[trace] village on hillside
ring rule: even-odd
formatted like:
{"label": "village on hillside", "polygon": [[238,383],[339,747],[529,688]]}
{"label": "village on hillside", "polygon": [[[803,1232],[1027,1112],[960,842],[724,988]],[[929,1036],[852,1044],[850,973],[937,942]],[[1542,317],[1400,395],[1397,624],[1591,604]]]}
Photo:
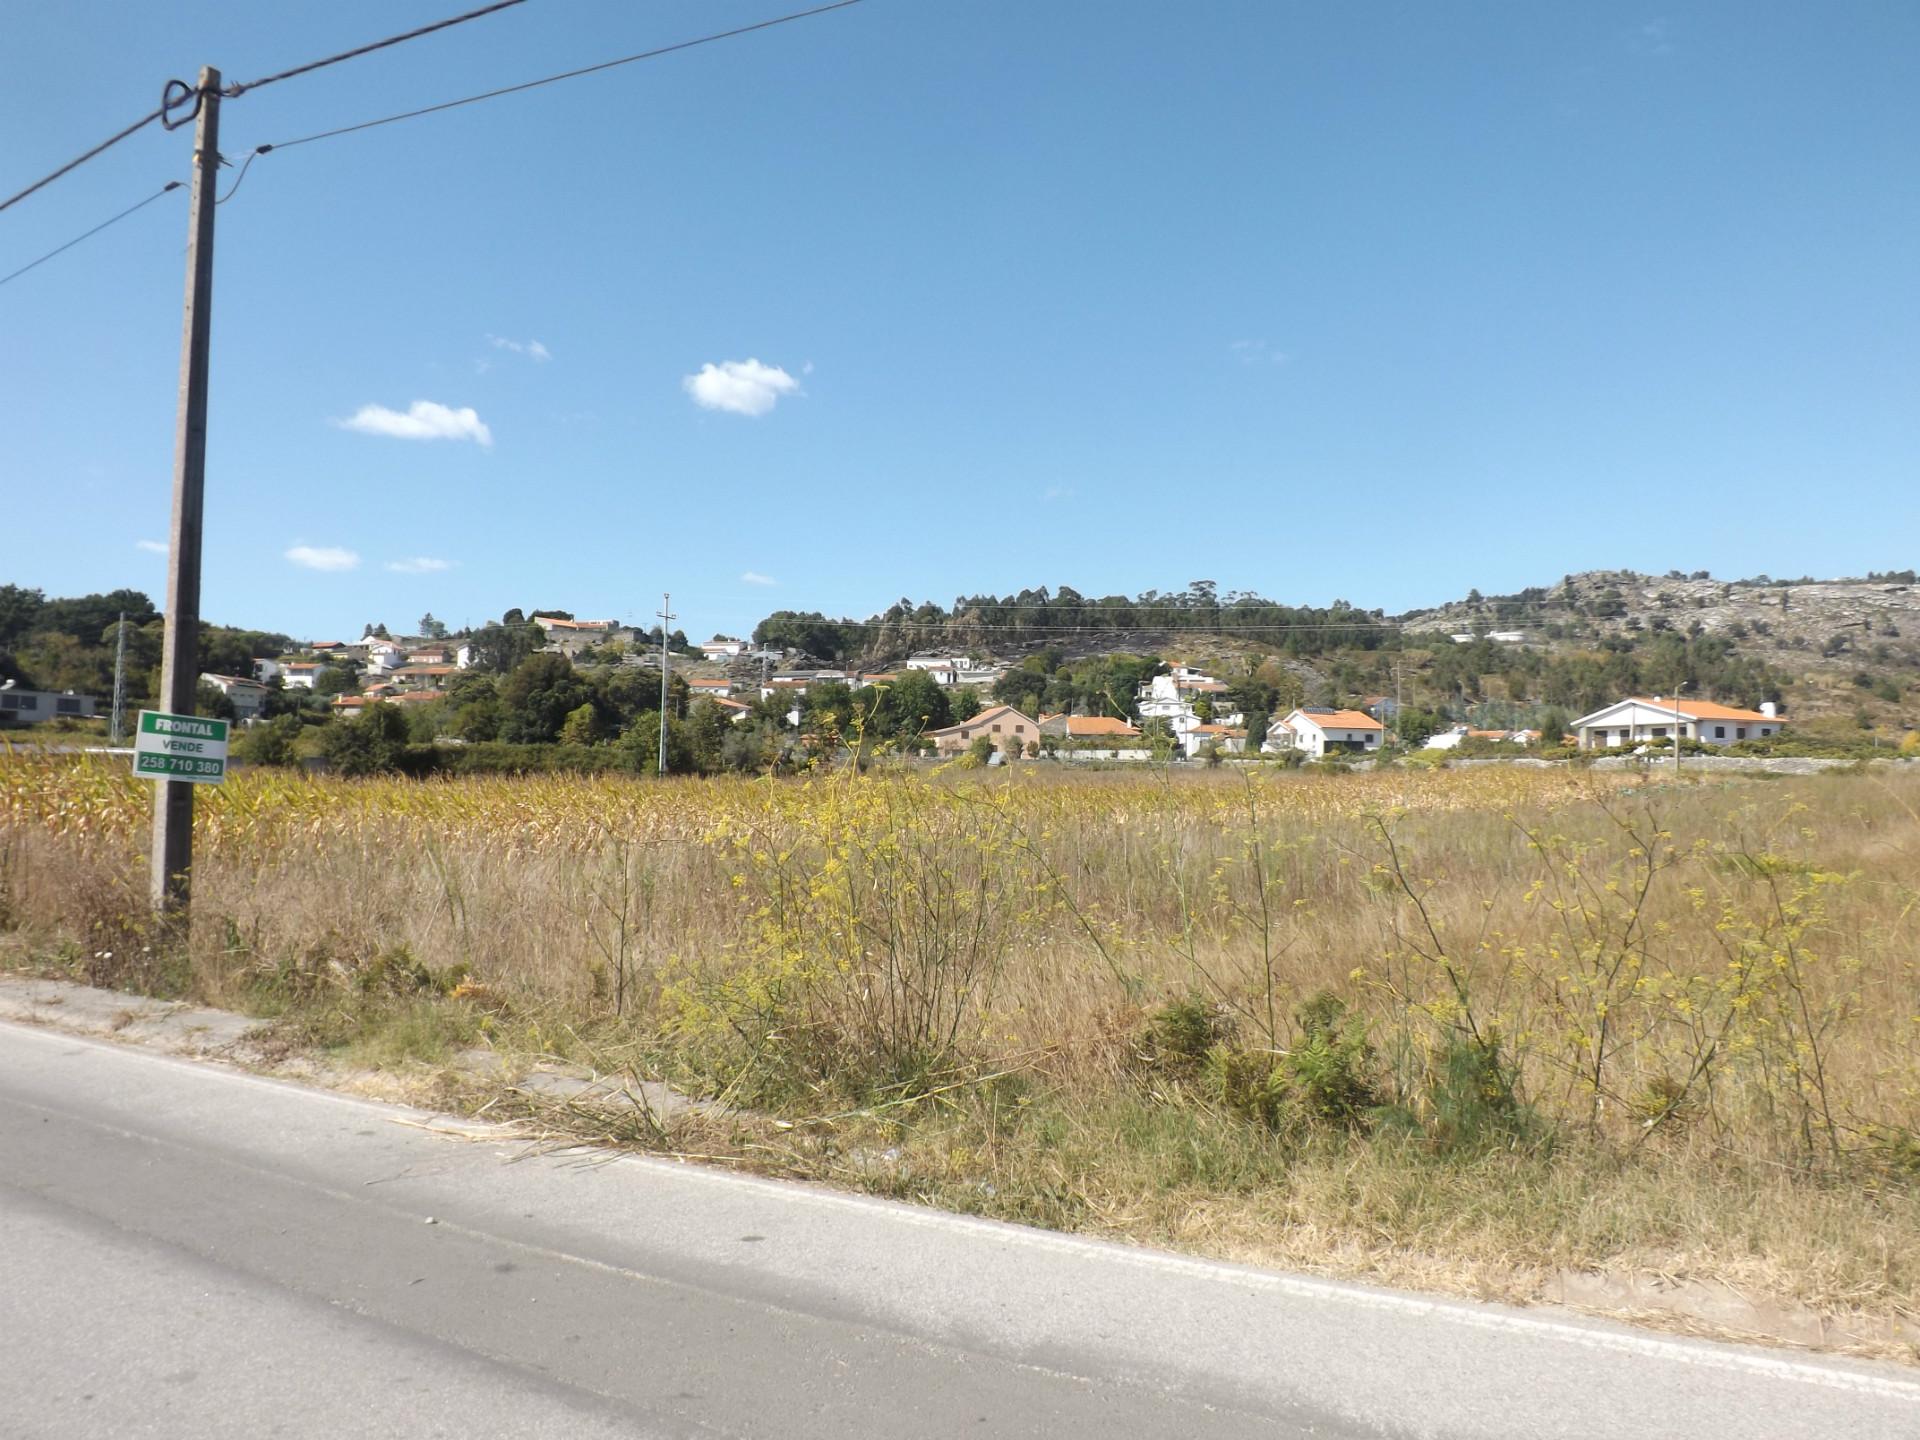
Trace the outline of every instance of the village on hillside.
{"label": "village on hillside", "polygon": [[[808,695],[830,685],[857,692],[895,686],[905,674],[922,677],[952,697],[967,717],[922,730],[910,749],[945,758],[971,754],[984,764],[1043,757],[1081,762],[1214,761],[1263,757],[1288,762],[1365,759],[1395,748],[1431,752],[1500,747],[1512,755],[1551,749],[1590,751],[1672,746],[1676,741],[1720,748],[1775,735],[1786,722],[1771,701],[1751,710],[1690,697],[1628,696],[1569,722],[1562,734],[1448,722],[1405,744],[1395,725],[1403,706],[1391,695],[1355,696],[1349,704],[1300,704],[1270,718],[1254,735],[1228,681],[1194,664],[1171,661],[1138,682],[1124,716],[1023,709],[995,698],[1011,667],[976,655],[915,654],[887,671],[825,666],[788,651],[720,635],[705,643],[685,646],[677,664],[689,707],[706,704],[737,725],[775,712],[796,735],[809,725]],[[338,717],[356,715],[375,705],[424,706],[447,700],[451,679],[482,662],[481,646],[472,638],[397,637],[369,632],[356,641],[317,640],[290,654],[255,659],[250,676],[206,672],[201,681],[222,696],[242,726],[266,716],[275,690],[326,694],[325,706]],[[659,638],[615,620],[536,614],[524,623],[539,628],[534,653],[562,656],[570,662],[659,669]],[[1517,643],[1521,635],[1461,633],[1450,642]],[[67,713],[92,713],[93,701],[64,696]]]}

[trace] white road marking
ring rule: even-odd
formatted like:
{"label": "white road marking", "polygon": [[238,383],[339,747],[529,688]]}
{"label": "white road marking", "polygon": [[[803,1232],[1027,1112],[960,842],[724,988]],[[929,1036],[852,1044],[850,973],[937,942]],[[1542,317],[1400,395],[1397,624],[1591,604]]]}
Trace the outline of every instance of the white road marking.
{"label": "white road marking", "polygon": [[[1617,1330],[1600,1322],[1541,1317],[1464,1301],[1408,1294],[1352,1283],[1270,1271],[1043,1230],[836,1191],[814,1184],[740,1175],[681,1160],[619,1152],[612,1163],[670,1172],[677,1178],[823,1208],[877,1215],[893,1223],[958,1234],[994,1233],[1011,1244],[1062,1254],[1104,1259],[1141,1269],[1387,1313],[1437,1320],[1469,1328],[1776,1379],[1920,1405],[1920,1382],[1870,1372],[1840,1361],[1818,1362],[1784,1358],[1716,1343]],[[183,1057],[134,1050],[146,1058],[170,1064],[211,1081],[272,1088],[381,1115],[434,1118],[428,1112],[278,1080]],[[134,1049],[89,1037],[0,1021],[6,1029],[56,1045],[80,1044],[120,1055]],[[572,1263],[663,1283],[620,1267],[516,1241],[507,1241]],[[508,1125],[492,1127],[502,1141],[519,1138]]]}

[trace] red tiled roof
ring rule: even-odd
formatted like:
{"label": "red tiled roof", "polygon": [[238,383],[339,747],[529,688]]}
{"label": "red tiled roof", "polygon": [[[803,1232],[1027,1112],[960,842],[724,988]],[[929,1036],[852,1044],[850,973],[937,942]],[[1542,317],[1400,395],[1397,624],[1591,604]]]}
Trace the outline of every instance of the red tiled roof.
{"label": "red tiled roof", "polygon": [[1757,711],[1722,705],[1710,701],[1630,696],[1630,702],[1671,713],[1677,710],[1683,717],[1699,720],[1717,720],[1747,722],[1778,722],[1783,718],[1777,715],[1769,716]]}
{"label": "red tiled roof", "polygon": [[1323,728],[1384,730],[1384,726],[1376,719],[1360,711],[1348,710],[1335,710],[1328,712],[1301,712],[1304,718]]}

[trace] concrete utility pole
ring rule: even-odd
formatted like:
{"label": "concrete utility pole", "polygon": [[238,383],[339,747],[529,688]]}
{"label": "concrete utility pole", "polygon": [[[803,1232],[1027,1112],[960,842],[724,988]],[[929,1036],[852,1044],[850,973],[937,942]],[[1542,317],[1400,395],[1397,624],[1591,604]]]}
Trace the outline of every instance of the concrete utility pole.
{"label": "concrete utility pole", "polygon": [[[221,74],[211,66],[200,70],[190,210],[166,608],[159,704],[165,712],[192,714],[198,680],[202,522],[209,372],[215,206],[219,165],[218,138]],[[182,780],[157,779],[151,852],[151,900],[156,911],[167,921],[183,917],[190,899],[194,784]]]}
{"label": "concrete utility pole", "polygon": [[120,612],[117,629],[116,654],[110,728],[110,744],[117,747],[123,743],[125,732],[125,667],[126,645],[126,617],[124,612]]}
{"label": "concrete utility pole", "polygon": [[668,770],[668,690],[669,658],[669,625],[675,617],[670,610],[670,593],[663,593],[663,609],[657,613],[661,621],[662,636],[661,647],[661,678],[660,727],[658,762],[658,774],[665,775]]}

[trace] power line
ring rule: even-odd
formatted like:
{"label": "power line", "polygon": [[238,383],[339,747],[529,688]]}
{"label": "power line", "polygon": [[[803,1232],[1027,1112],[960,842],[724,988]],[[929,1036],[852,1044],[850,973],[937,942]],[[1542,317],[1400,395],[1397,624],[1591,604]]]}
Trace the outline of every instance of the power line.
{"label": "power line", "polygon": [[0,211],[5,210],[77,168],[166,114],[170,103],[164,99],[162,105],[94,147],[1,202]]}
{"label": "power line", "polygon": [[492,4],[402,33],[255,80],[227,86],[222,93],[229,97],[238,97],[246,92],[302,75],[465,23],[520,4],[526,0],[499,0]]}
{"label": "power line", "polygon": [[324,140],[517,93],[779,26],[856,5],[863,0],[835,0],[829,3],[701,37],[458,99],[259,147],[256,155]]}
{"label": "power line", "polygon": [[[323,68],[470,21],[525,2],[521,0],[498,0],[487,6],[246,83],[230,85],[222,93],[229,97]],[[0,203],[1,212],[93,159],[158,119],[170,130],[176,126],[167,122],[171,111],[191,97],[195,103],[196,116],[200,97],[195,88],[175,79],[165,85],[161,105],[118,132]]]}
{"label": "power line", "polygon": [[0,286],[7,284],[49,260],[137,212],[169,192],[182,187],[183,182],[170,181],[158,191],[20,268],[0,278]]}

